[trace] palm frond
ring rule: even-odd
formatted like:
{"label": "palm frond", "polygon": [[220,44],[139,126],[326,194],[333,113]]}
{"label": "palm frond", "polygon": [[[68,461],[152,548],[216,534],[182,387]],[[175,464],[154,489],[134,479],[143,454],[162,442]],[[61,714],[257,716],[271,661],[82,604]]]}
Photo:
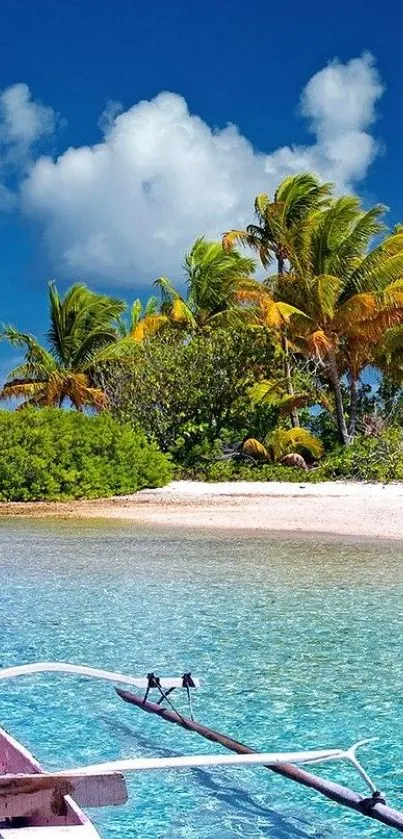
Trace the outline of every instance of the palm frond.
{"label": "palm frond", "polygon": [[165,315],[160,314],[150,315],[146,315],[146,316],[139,321],[130,336],[135,342],[141,342],[146,338],[156,334],[158,332],[169,322],[169,318]]}
{"label": "palm frond", "polygon": [[[25,347],[26,351],[25,356],[25,363],[33,369],[37,368],[41,370],[45,369],[50,370],[54,369],[55,365],[55,360],[52,354],[45,349],[31,334],[20,332],[11,326],[7,325],[4,328],[4,336],[12,346]],[[8,377],[15,375],[12,370]]]}
{"label": "palm frond", "polygon": [[323,274],[314,279],[316,280],[318,302],[320,309],[325,318],[333,319],[342,285],[340,278],[332,275]]}
{"label": "palm frond", "polygon": [[144,316],[155,315],[158,313],[158,298],[152,295],[147,300],[144,309]]}
{"label": "palm frond", "polygon": [[380,290],[386,285],[403,277],[403,233],[397,233],[386,238],[375,248],[358,261],[352,273],[350,280],[350,284],[353,289],[358,292],[372,291],[376,289]]}
{"label": "palm frond", "polygon": [[288,323],[292,317],[298,317],[303,320],[308,320],[306,314],[295,306],[281,300],[275,300],[266,286],[254,280],[245,280],[240,285],[236,293],[236,299],[241,303],[254,305],[252,313],[255,320],[262,326],[272,329],[279,329]]}
{"label": "palm frond", "polygon": [[245,245],[255,249],[255,241],[252,235],[245,230],[239,230],[234,229],[226,232],[223,236],[222,241],[223,247],[226,251],[230,251],[237,245]]}
{"label": "palm frond", "polygon": [[323,183],[315,174],[308,172],[304,172],[289,176],[284,179],[275,192],[274,203],[281,204],[283,208],[283,218],[289,228],[298,223],[311,212],[328,205],[333,186],[331,183]]}
{"label": "palm frond", "polygon": [[270,460],[270,455],[264,445],[254,438],[249,438],[242,444],[242,453],[256,460]]}
{"label": "palm frond", "polygon": [[0,399],[5,400],[15,398],[19,398],[34,397],[38,394],[42,393],[46,388],[46,382],[35,381],[20,379],[16,379],[6,383],[0,392]]}
{"label": "palm frond", "polygon": [[297,450],[308,451],[314,458],[320,458],[323,453],[323,446],[319,439],[303,428],[297,428],[285,429],[279,428],[270,434],[267,440],[267,444],[273,451],[274,460],[278,461],[285,455]]}
{"label": "palm frond", "polygon": [[305,343],[309,354],[323,360],[334,347],[331,337],[326,334],[323,329],[316,329],[305,337]]}
{"label": "palm frond", "polygon": [[81,284],[75,284],[68,289],[63,298],[60,298],[56,285],[52,282],[49,286],[50,320],[50,327],[47,335],[53,356],[62,364],[67,367],[74,365],[74,359],[78,356],[82,357],[81,347],[85,340],[87,356],[91,351],[91,341],[93,341],[94,351],[98,349],[101,342],[110,343],[117,339],[119,328],[119,320],[126,308],[126,304],[119,299],[96,293]]}
{"label": "palm frond", "polygon": [[270,202],[269,195],[265,193],[261,193],[256,196],[254,203],[254,208],[255,212],[258,217],[263,218],[267,207]]}
{"label": "palm frond", "polygon": [[264,379],[254,384],[249,390],[249,397],[253,403],[258,404],[262,402],[266,402],[269,404],[277,405],[286,393],[285,386],[285,380],[269,379]]}
{"label": "palm frond", "polygon": [[106,407],[106,397],[104,393],[100,388],[92,387],[89,382],[88,377],[82,374],[72,375],[63,382],[63,393],[65,397],[69,398],[72,404],[76,409],[81,411],[85,407],[91,407],[97,410],[101,410]]}
{"label": "palm frond", "polygon": [[142,304],[140,299],[135,299],[133,303],[130,310],[130,317],[129,332],[132,333],[135,329],[139,321],[140,321],[143,310]]}
{"label": "palm frond", "polygon": [[180,324],[187,326],[193,329],[197,327],[197,321],[192,311],[187,302],[180,297],[176,297],[173,301],[170,311],[170,317],[173,323]]}
{"label": "palm frond", "polygon": [[162,276],[155,280],[153,284],[159,291],[161,295],[162,301],[170,303],[180,295],[168,277]]}
{"label": "palm frond", "polygon": [[318,404],[318,400],[309,391],[304,393],[298,393],[291,395],[284,395],[278,402],[277,407],[278,407],[280,416],[289,416],[297,409],[314,404]]}

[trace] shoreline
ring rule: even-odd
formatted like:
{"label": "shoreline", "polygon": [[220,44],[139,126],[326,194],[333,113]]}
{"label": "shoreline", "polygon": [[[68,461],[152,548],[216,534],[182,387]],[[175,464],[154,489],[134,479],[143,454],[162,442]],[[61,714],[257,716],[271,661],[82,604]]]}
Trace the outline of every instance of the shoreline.
{"label": "shoreline", "polygon": [[330,482],[314,484],[241,482],[212,484],[189,481],[175,481],[161,489],[144,490],[136,494],[102,499],[55,502],[0,502],[0,517],[83,519],[97,519],[122,521],[173,528],[201,529],[213,531],[251,532],[356,538],[374,540],[403,540],[403,483],[386,485],[351,482]]}

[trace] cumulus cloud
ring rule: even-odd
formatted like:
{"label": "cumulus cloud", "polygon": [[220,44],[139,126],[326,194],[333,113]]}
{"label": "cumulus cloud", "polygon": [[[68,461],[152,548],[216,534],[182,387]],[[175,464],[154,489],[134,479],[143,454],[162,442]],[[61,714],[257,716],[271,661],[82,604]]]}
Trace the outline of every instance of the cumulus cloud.
{"label": "cumulus cloud", "polygon": [[163,273],[178,277],[183,253],[198,235],[218,236],[229,227],[242,226],[250,221],[254,195],[261,191],[272,192],[283,176],[301,170],[315,170],[324,178],[334,180],[340,190],[350,189],[364,176],[377,151],[376,141],[368,131],[375,118],[375,105],[383,91],[372,56],[364,55],[345,64],[335,61],[312,77],[302,92],[300,109],[315,137],[311,145],[285,147],[269,152],[256,151],[234,125],[214,130],[197,116],[189,113],[185,99],[173,93],[162,93],[150,101],[142,101],[117,116],[110,105],[102,123],[104,132],[103,141],[97,145],[69,149],[57,159],[42,157],[32,167],[22,191],[24,209],[42,223],[48,245],[54,259],[65,274],[76,277],[88,275],[119,284],[139,284]]}
{"label": "cumulus cloud", "polygon": [[364,178],[379,149],[377,141],[367,130],[375,121],[375,106],[384,91],[372,56],[368,52],[361,57],[344,64],[334,61],[314,75],[305,86],[300,98],[300,113],[308,120],[308,127],[317,139],[312,145],[303,147],[284,147],[269,155],[266,166],[268,172],[276,176],[306,169],[314,170],[325,179],[334,181],[339,191],[351,190],[357,182]]}
{"label": "cumulus cloud", "polygon": [[118,114],[120,114],[123,110],[123,105],[119,102],[111,99],[107,99],[106,105],[98,121],[98,126],[102,132],[102,133],[107,134],[111,128]]}
{"label": "cumulus cloud", "polygon": [[345,65],[335,61],[316,74],[308,83],[301,96],[301,112],[309,120],[311,129],[317,136],[316,151],[322,159],[321,168],[328,166],[332,177],[336,179],[339,166],[342,166],[342,179],[348,186],[353,182],[365,176],[368,167],[377,153],[378,146],[374,138],[366,130],[375,122],[375,106],[384,89],[375,66],[373,57],[368,53],[359,59],[354,59]]}
{"label": "cumulus cloud", "polygon": [[15,187],[19,177],[31,167],[37,145],[45,136],[53,133],[55,125],[55,115],[53,109],[33,100],[28,86],[23,83],[17,83],[0,92],[0,209],[4,211],[15,208],[18,202]]}
{"label": "cumulus cloud", "polygon": [[26,83],[19,83],[11,86],[3,91],[0,96],[0,137],[6,144],[19,143],[30,146],[45,134],[53,133],[55,118],[52,108],[43,105],[32,100],[30,91]]}

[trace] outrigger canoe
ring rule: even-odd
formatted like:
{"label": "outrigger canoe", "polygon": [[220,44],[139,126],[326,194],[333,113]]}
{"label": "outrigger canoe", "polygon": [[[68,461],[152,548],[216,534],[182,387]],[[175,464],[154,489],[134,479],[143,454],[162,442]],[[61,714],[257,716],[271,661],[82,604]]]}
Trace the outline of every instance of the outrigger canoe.
{"label": "outrigger canoe", "polygon": [[[145,691],[143,697],[116,687],[117,692],[122,699],[138,708],[198,734],[205,739],[218,743],[233,754],[207,754],[162,758],[132,758],[81,766],[49,773],[45,771],[31,754],[5,731],[0,728],[0,839],[17,839],[17,830],[21,839],[93,839],[100,836],[81,808],[117,805],[127,801],[127,790],[124,775],[129,772],[167,770],[211,766],[242,766],[251,768],[260,766],[283,775],[293,781],[314,789],[331,800],[403,832],[403,814],[389,807],[357,757],[357,749],[369,741],[361,741],[345,749],[339,748],[281,752],[256,752],[243,744],[194,720],[190,691],[201,683],[188,673],[176,678],[163,678],[151,673],[144,677],[134,677],[90,667],[56,662],[41,662],[8,668],[0,669],[0,681],[33,673],[56,672],[81,675],[134,686]],[[371,794],[365,796],[307,771],[303,766],[330,762],[347,761],[355,768]],[[173,706],[171,694],[177,689],[185,689],[188,697],[190,716],[186,717]],[[158,699],[156,703],[149,700],[149,691],[157,691]]]}

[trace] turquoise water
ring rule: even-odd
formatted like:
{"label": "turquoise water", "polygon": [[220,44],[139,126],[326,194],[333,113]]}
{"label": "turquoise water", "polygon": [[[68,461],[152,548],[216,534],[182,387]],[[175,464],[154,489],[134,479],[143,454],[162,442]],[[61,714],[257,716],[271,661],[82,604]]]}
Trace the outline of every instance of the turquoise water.
{"label": "turquoise water", "polygon": [[[259,536],[245,537],[143,530],[133,525],[0,521],[0,611],[2,626],[1,667],[34,660],[65,660],[142,675],[150,670],[173,676],[189,669],[205,680],[194,701],[197,718],[260,749],[272,750],[344,746],[367,736],[377,735],[381,740],[361,753],[365,764],[393,805],[403,807],[403,670],[403,545],[360,544]],[[262,769],[212,769],[148,774],[129,778],[130,803],[125,806],[90,813],[104,838],[152,836],[156,839],[233,839],[237,837],[280,839],[314,837],[387,837],[388,830]],[[31,749],[48,769],[129,756],[211,752],[214,746],[122,703],[107,683],[54,675],[19,679],[0,686],[0,722]],[[334,765],[331,774],[336,779],[363,788],[350,769]]]}

